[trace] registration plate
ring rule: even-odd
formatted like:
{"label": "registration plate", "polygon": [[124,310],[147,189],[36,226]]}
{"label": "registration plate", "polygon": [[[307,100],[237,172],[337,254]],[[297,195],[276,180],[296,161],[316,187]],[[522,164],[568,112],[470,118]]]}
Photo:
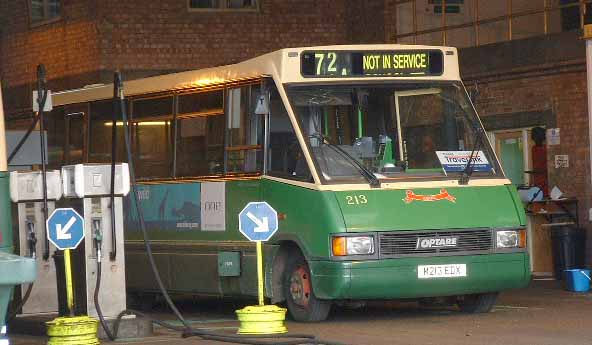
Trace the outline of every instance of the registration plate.
{"label": "registration plate", "polygon": [[418,265],[418,279],[440,278],[461,277],[466,277],[467,275],[466,264],[450,264],[446,265]]}

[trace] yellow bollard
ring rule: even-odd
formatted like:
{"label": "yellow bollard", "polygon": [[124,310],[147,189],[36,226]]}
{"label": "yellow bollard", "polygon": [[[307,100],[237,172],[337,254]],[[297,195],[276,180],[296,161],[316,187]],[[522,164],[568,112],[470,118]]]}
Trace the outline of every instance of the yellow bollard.
{"label": "yellow bollard", "polygon": [[240,324],[237,334],[258,334],[262,335],[267,334],[279,334],[288,332],[288,331],[284,324],[285,317],[287,309],[273,305],[265,305],[261,306],[248,306],[242,309],[236,311]]}
{"label": "yellow bollard", "polygon": [[97,338],[98,326],[98,321],[87,316],[81,316],[79,317],[60,317],[46,323],[47,327],[47,333],[49,337],[48,345],[99,345],[101,341]]}
{"label": "yellow bollard", "polygon": [[255,306],[248,306],[242,309],[236,311],[240,324],[237,334],[256,334],[260,335],[271,334],[279,334],[289,332],[284,324],[286,314],[287,310],[274,305],[264,305],[264,285],[263,268],[262,245],[262,241],[256,241],[257,249],[257,264],[258,286],[258,295],[259,305]]}
{"label": "yellow bollard", "polygon": [[67,302],[70,314],[70,317],[59,317],[46,323],[47,329],[47,334],[49,337],[48,345],[99,345],[101,341],[97,338],[98,326],[98,321],[87,316],[74,317],[74,308],[73,285],[70,254],[70,249],[64,249],[64,260],[66,280],[66,284]]}

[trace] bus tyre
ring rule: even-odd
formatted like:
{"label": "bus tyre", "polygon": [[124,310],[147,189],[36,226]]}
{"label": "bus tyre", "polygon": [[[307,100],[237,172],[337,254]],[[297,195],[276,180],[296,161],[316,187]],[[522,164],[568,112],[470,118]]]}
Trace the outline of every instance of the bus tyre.
{"label": "bus tyre", "polygon": [[497,298],[498,292],[493,293],[488,293],[467,295],[461,296],[463,297],[458,300],[458,304],[461,311],[468,313],[487,313],[492,309],[495,304]]}
{"label": "bus tyre", "polygon": [[317,299],[312,289],[312,283],[310,277],[310,270],[304,258],[299,255],[291,255],[288,259],[286,268],[283,279],[283,285],[284,293],[289,314],[295,321],[306,322],[316,322],[325,320],[329,313],[331,306],[331,302]]}

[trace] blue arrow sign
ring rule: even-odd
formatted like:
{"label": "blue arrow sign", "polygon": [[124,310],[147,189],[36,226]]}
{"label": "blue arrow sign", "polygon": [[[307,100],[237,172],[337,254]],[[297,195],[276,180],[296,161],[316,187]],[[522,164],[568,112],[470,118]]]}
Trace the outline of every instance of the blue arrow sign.
{"label": "blue arrow sign", "polygon": [[72,208],[59,208],[54,210],[47,220],[46,223],[46,227],[49,241],[55,245],[59,250],[74,249],[80,244],[84,237],[84,222],[82,217]]}
{"label": "blue arrow sign", "polygon": [[239,214],[239,230],[245,237],[251,241],[268,241],[278,229],[278,221],[277,212],[266,202],[249,202]]}

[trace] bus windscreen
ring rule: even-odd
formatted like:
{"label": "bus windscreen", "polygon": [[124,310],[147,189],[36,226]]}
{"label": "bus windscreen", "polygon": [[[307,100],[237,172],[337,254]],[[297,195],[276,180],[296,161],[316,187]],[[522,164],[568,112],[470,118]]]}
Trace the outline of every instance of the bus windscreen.
{"label": "bus windscreen", "polygon": [[306,51],[301,54],[301,72],[304,77],[320,78],[335,77],[396,77],[437,76],[443,74],[443,55],[441,50],[400,50],[396,51]]}

